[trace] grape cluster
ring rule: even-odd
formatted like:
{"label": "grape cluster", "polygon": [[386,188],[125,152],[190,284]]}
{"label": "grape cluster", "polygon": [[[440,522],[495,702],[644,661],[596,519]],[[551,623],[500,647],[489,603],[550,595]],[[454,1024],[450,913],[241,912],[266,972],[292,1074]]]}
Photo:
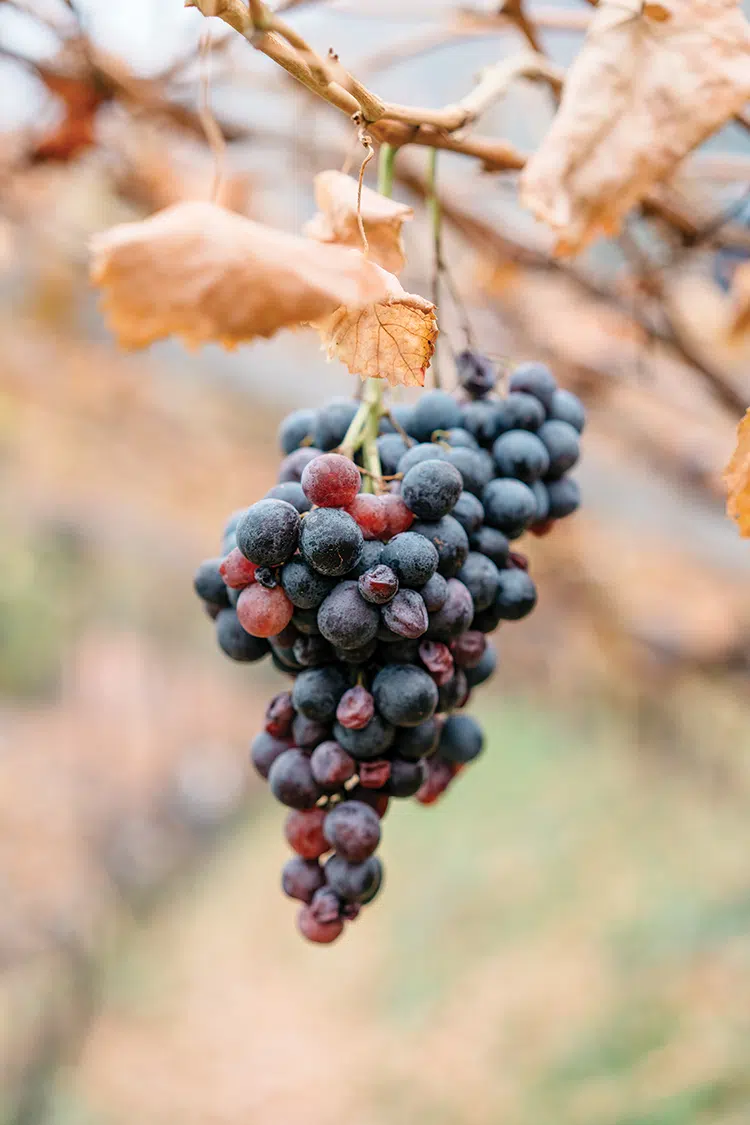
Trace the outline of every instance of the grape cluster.
{"label": "grape cluster", "polygon": [[439,799],[461,769],[483,751],[483,735],[477,721],[461,712],[474,689],[492,676],[498,657],[488,637],[501,622],[519,620],[532,612],[538,595],[525,558],[511,546],[527,530],[541,535],[579,506],[578,486],[566,473],[577,462],[585,412],[576,395],[558,388],[549,368],[537,363],[521,364],[510,376],[508,394],[499,396],[493,366],[482,356],[468,352],[458,357],[459,387],[455,395],[438,390],[425,393],[414,406],[397,406],[380,418],[376,443],[382,475],[375,483],[354,459],[338,453],[357,411],[357,402],[337,399],[318,410],[296,410],[282,422],[279,438],[284,456],[276,484],[261,501],[229,517],[219,556],[200,565],[194,585],[215,623],[219,646],[235,661],[256,662],[268,654],[276,667],[293,678],[292,688],[273,697],[251,751],[253,765],[288,812],[284,834],[294,853],[283,869],[282,890],[301,903],[297,925],[306,939],[321,943],[332,942],[378,893],[384,876],[376,852],[389,799],[414,797],[425,806]]}

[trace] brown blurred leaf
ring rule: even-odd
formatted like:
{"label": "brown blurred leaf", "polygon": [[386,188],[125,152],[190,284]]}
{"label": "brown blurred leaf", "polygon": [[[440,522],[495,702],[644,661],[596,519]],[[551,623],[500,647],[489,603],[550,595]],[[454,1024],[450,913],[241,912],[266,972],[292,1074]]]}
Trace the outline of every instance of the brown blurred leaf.
{"label": "brown blurred leaf", "polygon": [[[357,217],[358,182],[340,171],[328,170],[315,176],[315,198],[320,210],[306,226],[305,233],[310,237],[322,242],[339,244],[362,249],[362,240]],[[393,274],[404,268],[406,259],[401,236],[403,222],[413,218],[412,208],[388,198],[369,188],[363,186],[361,201],[361,215],[369,246],[368,258]]]}
{"label": "brown blurred leaf", "polygon": [[750,537],[750,409],[739,424],[737,430],[737,445],[725,470],[724,477],[728,489],[727,510],[729,515],[738,523],[740,534],[744,537]]}
{"label": "brown blurred leaf", "polygon": [[324,319],[316,322],[329,358],[339,358],[354,373],[362,377],[385,378],[391,385],[424,386],[425,373],[434,352],[438,331],[434,304],[419,296],[406,293],[396,277],[375,266],[387,287],[387,295],[364,308],[354,309],[343,306]]}
{"label": "brown blurred leaf", "polygon": [[256,337],[269,337],[281,328],[327,316],[345,306],[347,314],[388,297],[388,276],[354,250],[324,245],[253,222],[208,202],[179,203],[143,221],[119,225],[93,238],[91,279],[104,290],[103,306],[121,346],[138,349],[174,333],[192,346],[214,341],[229,347]]}
{"label": "brown blurred leaf", "polygon": [[549,224],[558,235],[558,253],[578,253],[599,234],[611,234],[619,228],[623,215],[654,183],[667,177],[687,153],[722,125],[750,96],[750,28],[735,0],[672,0],[667,4],[641,6],[637,0],[600,0],[583,46],[568,75],[561,106],[544,141],[521,176],[521,200],[540,219]]}

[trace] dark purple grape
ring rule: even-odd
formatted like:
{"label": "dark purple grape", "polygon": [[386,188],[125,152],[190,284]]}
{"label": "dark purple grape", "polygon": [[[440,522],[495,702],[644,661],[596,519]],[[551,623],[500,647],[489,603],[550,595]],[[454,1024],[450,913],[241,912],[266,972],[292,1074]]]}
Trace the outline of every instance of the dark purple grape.
{"label": "dark purple grape", "polygon": [[449,457],[449,463],[460,472],[462,483],[462,489],[478,497],[482,496],[484,489],[494,476],[494,468],[492,459],[489,453],[483,449],[469,449],[460,447],[450,450]]}
{"label": "dark purple grape", "polygon": [[471,595],[467,588],[457,579],[451,578],[448,582],[448,592],[445,603],[440,610],[430,616],[428,635],[431,639],[439,640],[447,642],[453,639],[469,628],[475,612]]}
{"label": "dark purple grape", "polygon": [[305,668],[318,667],[332,662],[334,658],[334,652],[329,643],[320,635],[300,636],[295,642],[292,649],[296,662]]}
{"label": "dark purple grape", "polygon": [[435,431],[445,431],[462,426],[462,414],[460,406],[450,394],[441,390],[434,390],[422,394],[414,406],[411,413],[409,433],[420,442],[429,442]]}
{"label": "dark purple grape", "polygon": [[468,536],[459,522],[451,516],[445,516],[436,522],[419,522],[414,524],[411,530],[424,536],[430,540],[438,552],[438,572],[446,578],[453,577],[463,564],[469,551]]}
{"label": "dark purple grape", "polygon": [[297,676],[292,692],[292,699],[296,710],[307,717],[322,723],[328,723],[333,721],[339,701],[349,685],[349,681],[344,671],[338,665],[329,665],[323,667],[306,669]]}
{"label": "dark purple grape", "polygon": [[227,586],[220,570],[224,559],[211,559],[201,563],[194,575],[193,582],[194,590],[202,600],[210,604],[225,608],[229,605],[228,599]]}
{"label": "dark purple grape", "polygon": [[271,790],[276,798],[283,804],[296,809],[312,808],[322,794],[313,777],[308,756],[303,750],[295,748],[285,751],[274,760],[269,770],[268,779]]}
{"label": "dark purple grape", "polygon": [[346,398],[334,398],[317,411],[313,435],[313,440],[320,450],[325,452],[337,448],[343,441],[347,431],[357,411],[359,405],[356,401]]}
{"label": "dark purple grape", "polygon": [[485,556],[477,552],[470,552],[457,577],[467,588],[472,598],[475,611],[480,611],[487,608],[493,603],[499,586],[500,576],[497,568],[493,562]]}
{"label": "dark purple grape", "polygon": [[346,512],[335,508],[315,508],[304,517],[299,537],[300,552],[308,565],[321,574],[331,577],[342,576],[356,566],[363,552],[364,540],[359,526]]}
{"label": "dark purple grape", "polygon": [[360,730],[355,730],[343,727],[338,722],[334,726],[334,736],[337,742],[357,760],[372,760],[383,756],[393,742],[394,734],[393,727],[376,713],[366,726]]}
{"label": "dark purple grape", "polygon": [[348,902],[366,903],[372,901],[382,884],[382,866],[377,856],[370,856],[362,862],[356,863],[349,862],[337,854],[329,858],[325,865],[325,875],[328,885],[342,899]]}
{"label": "dark purple grape", "polygon": [[506,536],[496,529],[491,527],[483,527],[471,537],[471,545],[472,549],[486,556],[500,569],[506,566],[510,549],[510,545]]}
{"label": "dark purple grape", "polygon": [[437,748],[440,730],[440,725],[437,719],[433,717],[411,728],[398,728],[392,747],[392,754],[402,759],[413,761],[430,756]]}
{"label": "dark purple grape", "polygon": [[540,427],[538,436],[548,453],[548,467],[545,472],[548,480],[559,480],[578,461],[580,453],[580,438],[577,430],[567,423],[559,420],[550,420]]}
{"label": "dark purple grape", "polygon": [[335,807],[327,816],[324,823],[324,835],[339,856],[351,863],[361,863],[373,853],[379,844],[381,835],[379,818],[372,808],[360,801],[346,800]]}
{"label": "dark purple grape", "polygon": [[488,644],[485,635],[478,631],[471,630],[462,634],[451,643],[451,649],[455,663],[458,667],[473,668],[479,664]]}
{"label": "dark purple grape", "polygon": [[282,889],[287,896],[307,903],[311,902],[316,891],[324,885],[326,880],[323,870],[317,859],[305,859],[297,855],[288,860],[282,869]]}
{"label": "dark purple grape", "polygon": [[266,708],[264,728],[266,732],[276,738],[284,738],[290,735],[291,728],[295,713],[290,692],[280,692],[273,697]]}
{"label": "dark purple grape", "polygon": [[470,492],[462,491],[451,514],[463,527],[469,537],[479,530],[484,519],[484,509],[477,496]]}
{"label": "dark purple grape", "polygon": [[407,450],[407,446],[401,435],[397,433],[390,433],[379,437],[376,443],[381,464],[382,473],[389,476],[397,473],[400,460]]}
{"label": "dark purple grape", "polygon": [[548,500],[548,519],[559,519],[567,517],[577,510],[580,505],[580,490],[576,481],[569,477],[564,477],[558,481],[550,482],[546,485]]}
{"label": "dark purple grape", "polygon": [[546,412],[544,407],[538,398],[524,392],[512,392],[499,404],[498,425],[497,434],[514,429],[537,430],[545,420]]}
{"label": "dark purple grape", "polygon": [[415,795],[426,779],[426,770],[422,760],[412,761],[394,757],[391,763],[391,773],[385,788],[389,795],[398,798],[407,798]]}
{"label": "dark purple grape", "polygon": [[499,572],[499,583],[498,592],[494,604],[503,620],[518,620],[526,616],[534,609],[537,599],[536,585],[526,571],[514,568]]}
{"label": "dark purple grape", "polygon": [[403,589],[382,609],[383,620],[389,630],[398,636],[410,639],[418,638],[426,632],[429,622],[428,614],[423,600],[418,592],[412,589]]}
{"label": "dark purple grape", "polygon": [[431,460],[448,460],[448,451],[440,445],[429,441],[411,446],[402,456],[399,461],[397,471],[404,476],[414,466],[424,461]]}
{"label": "dark purple grape", "polygon": [[295,746],[305,749],[312,749],[330,736],[330,726],[299,713],[292,722],[292,736]]}
{"label": "dark purple grape", "polygon": [[447,720],[442,730],[439,745],[439,754],[444,759],[457,764],[464,764],[474,759],[481,753],[484,743],[484,737],[480,726],[473,718],[467,715],[451,715]]}
{"label": "dark purple grape", "polygon": [[456,356],[456,366],[458,382],[473,398],[480,399],[492,391],[496,384],[497,378],[494,365],[488,357],[476,352],[466,350]]}
{"label": "dark purple grape", "polygon": [[500,478],[490,482],[484,491],[482,501],[485,512],[485,519],[488,525],[497,529],[510,539],[518,538],[534,521],[536,514],[536,505],[532,491],[526,484],[517,480]]}
{"label": "dark purple grape", "polygon": [[319,574],[300,558],[296,557],[285,564],[281,571],[281,583],[288,597],[295,607],[299,609],[316,609],[336,585],[336,579]]}
{"label": "dark purple grape", "polygon": [[447,581],[441,574],[437,573],[419,590],[428,612],[433,612],[441,608],[445,601],[448,592]]}
{"label": "dark purple grape", "polygon": [[526,362],[517,366],[509,378],[509,392],[523,392],[538,398],[547,411],[551,408],[557,385],[555,378],[549,368],[541,362]]}
{"label": "dark purple grape", "polygon": [[[450,512],[457,500],[464,486],[461,473],[454,465],[444,461],[433,459],[421,462],[410,469],[405,475],[402,482],[402,496],[405,504],[420,520],[437,521]],[[461,450],[451,451],[451,457],[460,453],[467,453],[471,456],[480,456],[473,451]]]}
{"label": "dark purple grape", "polygon": [[369,604],[360,594],[357,581],[348,580],[340,583],[324,601],[318,611],[318,626],[323,636],[336,647],[345,648],[361,647],[376,637],[380,619],[377,608]]}
{"label": "dark purple grape", "polygon": [[530,485],[544,477],[550,468],[550,456],[541,438],[541,429],[539,436],[524,430],[510,430],[500,435],[493,445],[492,454],[496,472],[498,476],[518,479]]}
{"label": "dark purple grape", "polygon": [[341,909],[342,903],[335,891],[330,886],[323,886],[316,891],[311,901],[310,911],[316,922],[324,926],[334,923],[340,919],[342,913]]}
{"label": "dark purple grape", "polygon": [[256,735],[251,745],[251,760],[254,767],[260,776],[267,780],[271,766],[275,760],[291,746],[289,739],[283,738],[277,738],[264,731]]}
{"label": "dark purple grape", "polygon": [[236,532],[238,546],[247,559],[259,566],[275,567],[285,563],[295,553],[300,533],[300,515],[290,503],[276,499],[260,500],[248,508],[240,519]]}
{"label": "dark purple grape", "polygon": [[311,754],[310,763],[313,776],[320,788],[328,792],[337,790],[356,773],[356,764],[354,760],[337,742],[331,740],[320,743]]}
{"label": "dark purple grape", "polygon": [[300,483],[295,481],[286,481],[273,486],[266,494],[265,499],[277,499],[285,501],[291,504],[301,514],[310,510],[312,506],[311,502],[305,495]]}
{"label": "dark purple grape", "polygon": [[438,554],[433,544],[423,536],[409,530],[392,538],[383,548],[380,561],[394,573],[401,587],[418,588],[426,584],[435,573],[438,565]]}
{"label": "dark purple grape", "polygon": [[361,596],[368,602],[374,605],[384,605],[394,597],[399,588],[399,579],[390,566],[380,564],[365,573],[358,578],[358,586]]}
{"label": "dark purple grape", "polygon": [[487,681],[495,671],[497,664],[497,655],[493,646],[489,642],[477,666],[465,668],[468,686],[472,689]]}
{"label": "dark purple grape", "polygon": [[256,662],[264,657],[269,651],[269,645],[266,639],[252,636],[244,630],[234,609],[221,609],[215,617],[217,641],[223,652],[232,659],[239,662]]}
{"label": "dark purple grape", "polygon": [[563,389],[558,389],[553,394],[548,415],[550,419],[564,421],[581,433],[585,427],[586,417],[585,409],[580,399],[570,391]]}
{"label": "dark purple grape", "polygon": [[422,669],[407,664],[389,664],[379,671],[373,682],[372,691],[379,714],[395,726],[415,726],[432,717],[437,706],[438,690],[432,678]]}

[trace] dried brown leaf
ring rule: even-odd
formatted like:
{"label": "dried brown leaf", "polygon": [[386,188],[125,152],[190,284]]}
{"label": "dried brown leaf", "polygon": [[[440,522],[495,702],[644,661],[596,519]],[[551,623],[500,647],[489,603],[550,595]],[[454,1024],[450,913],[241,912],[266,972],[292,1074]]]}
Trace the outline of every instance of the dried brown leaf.
{"label": "dried brown leaf", "polygon": [[732,280],[731,296],[732,300],[732,312],[729,333],[731,338],[746,336],[750,328],[750,263],[746,263],[737,267]]}
{"label": "dried brown leaf", "polygon": [[737,523],[742,537],[750,537],[750,411],[749,409],[737,427],[737,444],[724,473],[724,479],[727,486],[727,512]]}
{"label": "dried brown leaf", "polygon": [[363,377],[384,378],[392,385],[424,386],[425,373],[434,352],[438,331],[434,305],[421,297],[406,293],[396,277],[374,266],[385,281],[388,290],[386,297],[358,310],[342,306],[331,315],[316,322],[329,358],[338,358],[353,372]]}
{"label": "dried brown leaf", "polygon": [[735,0],[672,0],[667,4],[641,6],[640,0],[600,0],[583,46],[568,75],[560,108],[545,139],[521,176],[521,198],[525,205],[556,232],[558,253],[577,253],[600,234],[610,234],[618,230],[625,213],[657,182],[670,175],[683,157],[724,123],[750,96],[750,28]]}
{"label": "dried brown leaf", "polygon": [[[322,242],[338,244],[362,249],[362,240],[357,217],[358,184],[356,180],[338,171],[328,170],[315,176],[315,199],[320,210],[306,226],[305,232],[310,237]],[[388,198],[369,188],[363,186],[361,201],[361,215],[368,242],[368,258],[392,273],[399,273],[405,264],[405,254],[401,235],[403,223],[413,218],[413,208]]]}
{"label": "dried brown leaf", "polygon": [[102,288],[104,310],[122,347],[139,348],[170,335],[178,335],[190,346],[216,341],[227,347],[258,337],[268,337],[284,327],[327,316],[342,306],[355,311],[385,298],[389,293],[387,277],[357,251],[324,245],[261,225],[211,203],[194,201],[176,204],[143,221],[118,225],[93,239],[91,279]]}

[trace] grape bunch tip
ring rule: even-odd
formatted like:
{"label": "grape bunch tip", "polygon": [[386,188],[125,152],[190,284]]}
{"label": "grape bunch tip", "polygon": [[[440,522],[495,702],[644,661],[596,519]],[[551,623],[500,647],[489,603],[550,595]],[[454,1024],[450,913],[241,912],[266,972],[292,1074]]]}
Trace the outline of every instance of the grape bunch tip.
{"label": "grape bunch tip", "polygon": [[360,404],[339,398],[318,409],[296,410],[283,420],[278,434],[283,457],[276,485],[259,501],[232,514],[225,525],[219,557],[200,564],[193,586],[215,626],[219,646],[232,660],[251,663],[267,658],[294,683],[269,701],[264,728],[251,743],[251,764],[288,811],[284,832],[293,854],[282,871],[282,891],[300,903],[296,925],[306,940],[323,945],[334,941],[382,889],[383,867],[376,853],[390,799],[413,798],[423,805],[433,805],[484,747],[482,727],[463,711],[474,690],[494,675],[498,655],[489,637],[502,621],[518,621],[533,611],[538,595],[525,557],[512,547],[525,532],[542,535],[580,506],[579,486],[567,473],[578,461],[586,411],[577,396],[558,386],[548,366],[526,362],[511,372],[507,395],[497,393],[494,366],[477,352],[459,355],[457,392],[428,391],[412,406],[398,405],[380,416],[376,448],[382,476],[373,484],[355,447],[353,459],[340,452]]}

